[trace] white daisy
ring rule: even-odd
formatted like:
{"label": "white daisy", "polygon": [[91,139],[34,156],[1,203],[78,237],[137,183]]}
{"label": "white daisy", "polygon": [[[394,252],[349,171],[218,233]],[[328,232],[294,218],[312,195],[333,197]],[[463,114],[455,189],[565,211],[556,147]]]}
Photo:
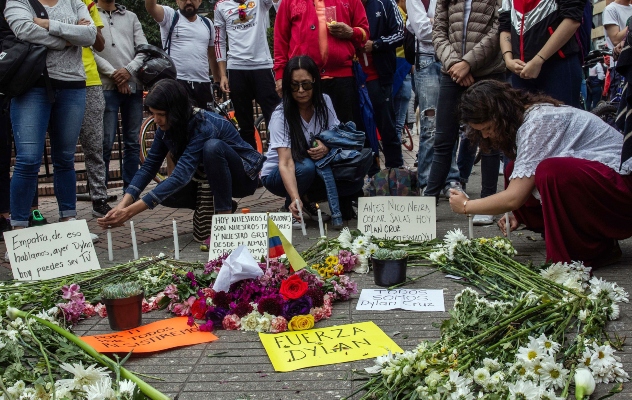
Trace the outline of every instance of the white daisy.
{"label": "white daisy", "polygon": [[540,372],[540,380],[547,388],[551,387],[560,389],[564,387],[569,373],[569,371],[563,368],[563,366],[559,363],[546,361],[541,364]]}
{"label": "white daisy", "polygon": [[470,391],[469,387],[465,386],[461,386],[456,388],[456,391],[450,393],[450,399],[453,400],[474,400],[475,398],[474,394],[470,392]]}
{"label": "white daisy", "polygon": [[499,362],[495,359],[488,358],[484,358],[483,361],[483,365],[491,372],[499,370],[501,366]]}
{"label": "white daisy", "polygon": [[444,243],[445,241],[446,245],[451,246],[456,245],[461,242],[468,243],[469,241],[468,239],[461,230],[462,229],[458,228],[447,232],[444,238]]}
{"label": "white daisy", "polygon": [[73,374],[75,378],[71,379],[62,379],[55,382],[56,387],[67,388],[70,390],[80,390],[84,387],[98,383],[104,377],[109,377],[106,367],[97,367],[95,363],[85,368],[84,367],[81,361],[79,364],[72,364],[64,363],[60,365],[61,368]]}
{"label": "white daisy", "polygon": [[539,391],[537,386],[533,383],[529,381],[520,380],[513,384],[508,384],[507,387],[509,390],[510,397],[509,395],[509,400],[536,400],[539,396]]}
{"label": "white daisy", "polygon": [[543,350],[535,338],[529,336],[530,342],[526,347],[520,347],[516,354],[516,358],[526,364],[532,364],[538,362],[543,355],[544,351]]}
{"label": "white daisy", "polygon": [[121,380],[119,384],[119,392],[123,395],[127,395],[130,399],[133,396],[136,385],[135,383],[129,380]]}
{"label": "white daisy", "polygon": [[579,314],[578,315],[578,319],[583,322],[585,322],[585,321],[590,314],[590,311],[588,310],[580,310]]}
{"label": "white daisy", "polygon": [[543,277],[559,284],[564,283],[568,279],[569,275],[569,266],[565,263],[555,263],[540,272],[540,275]]}
{"label": "white daisy", "polygon": [[115,391],[112,388],[112,384],[110,376],[106,376],[95,382],[89,385],[84,386],[83,390],[85,391],[86,395],[86,400],[116,400],[117,398]]}
{"label": "white daisy", "polygon": [[368,254],[373,255],[379,248],[378,244],[372,243],[366,247]]}
{"label": "white daisy", "polygon": [[553,355],[559,350],[560,346],[560,344],[549,339],[543,334],[541,334],[536,340],[543,350],[545,350],[549,355]]}
{"label": "white daisy", "polygon": [[359,248],[363,248],[366,244],[367,246],[367,241],[365,237],[363,236],[358,236],[354,241],[353,239],[352,245],[351,245],[354,250]]}
{"label": "white daisy", "polygon": [[611,304],[607,311],[608,311],[608,319],[611,320],[616,320],[619,318],[620,314],[620,308],[618,304],[614,303],[612,304]]}
{"label": "white daisy", "polygon": [[474,382],[481,386],[485,386],[486,385],[490,378],[490,373],[488,369],[486,368],[478,368],[472,373]]}

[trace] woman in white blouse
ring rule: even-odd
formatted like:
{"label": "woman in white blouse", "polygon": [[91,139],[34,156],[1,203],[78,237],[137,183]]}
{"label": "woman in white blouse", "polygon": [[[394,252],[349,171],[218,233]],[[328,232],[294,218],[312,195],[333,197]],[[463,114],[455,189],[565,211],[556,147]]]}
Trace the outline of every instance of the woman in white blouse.
{"label": "woman in white blouse", "polygon": [[[564,105],[548,96],[531,94],[511,88],[508,84],[490,80],[476,83],[465,92],[461,100],[461,120],[470,127],[469,137],[479,141],[482,148],[498,148],[513,161],[505,168],[506,190],[483,199],[469,200],[460,191],[451,191],[450,204],[454,212],[465,214],[500,214],[512,211],[509,229],[514,231],[522,222],[529,230],[544,233],[547,260],[553,262],[583,261],[594,268],[616,262],[622,255],[617,241],[632,236],[632,159],[621,164],[622,135],[591,113]],[[501,219],[498,227],[506,234],[505,220]]]}

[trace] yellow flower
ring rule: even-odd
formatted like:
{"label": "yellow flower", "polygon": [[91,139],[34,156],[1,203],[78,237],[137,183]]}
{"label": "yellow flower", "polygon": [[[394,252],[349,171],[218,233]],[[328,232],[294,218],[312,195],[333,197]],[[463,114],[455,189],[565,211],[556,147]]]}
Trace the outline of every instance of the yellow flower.
{"label": "yellow flower", "polygon": [[238,9],[242,9],[242,10],[246,9],[246,5],[244,4],[242,4],[238,6]]}
{"label": "yellow flower", "polygon": [[314,325],[314,317],[310,313],[306,315],[301,315],[295,316],[289,321],[288,326],[288,330],[293,331],[311,329]]}
{"label": "yellow flower", "polygon": [[339,261],[337,256],[328,256],[325,261],[326,264],[332,266],[338,264]]}

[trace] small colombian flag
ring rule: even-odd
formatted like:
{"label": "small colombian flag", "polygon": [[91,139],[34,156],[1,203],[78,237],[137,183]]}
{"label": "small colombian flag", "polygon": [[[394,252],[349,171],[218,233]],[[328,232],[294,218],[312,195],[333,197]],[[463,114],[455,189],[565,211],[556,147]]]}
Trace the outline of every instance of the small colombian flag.
{"label": "small colombian flag", "polygon": [[269,258],[275,258],[284,254],[286,255],[294,271],[297,271],[305,267],[307,264],[292,245],[281,232],[274,222],[268,218],[268,226]]}

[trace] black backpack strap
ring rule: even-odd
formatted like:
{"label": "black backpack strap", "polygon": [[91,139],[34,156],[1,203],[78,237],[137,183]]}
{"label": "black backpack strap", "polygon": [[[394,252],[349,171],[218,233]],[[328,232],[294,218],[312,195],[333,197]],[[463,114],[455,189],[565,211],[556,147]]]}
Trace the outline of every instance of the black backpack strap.
{"label": "black backpack strap", "polygon": [[208,28],[211,39],[213,38],[213,31],[211,27],[211,23],[210,22],[206,17],[202,16],[202,20],[207,27]]}
{"label": "black backpack strap", "polygon": [[[174,15],[172,21],[165,44],[164,48],[162,49],[166,51],[169,56],[170,52],[171,40],[174,29],[179,19],[179,14],[178,10],[174,10]],[[34,0],[29,0],[32,1]]]}
{"label": "black backpack strap", "polygon": [[[45,66],[43,73],[44,78],[45,82],[47,95],[50,103],[54,103],[55,99],[54,92],[50,78],[46,67]],[[40,2],[36,0],[29,0],[30,5],[34,10],[38,18],[48,19],[49,18],[46,10]]]}

